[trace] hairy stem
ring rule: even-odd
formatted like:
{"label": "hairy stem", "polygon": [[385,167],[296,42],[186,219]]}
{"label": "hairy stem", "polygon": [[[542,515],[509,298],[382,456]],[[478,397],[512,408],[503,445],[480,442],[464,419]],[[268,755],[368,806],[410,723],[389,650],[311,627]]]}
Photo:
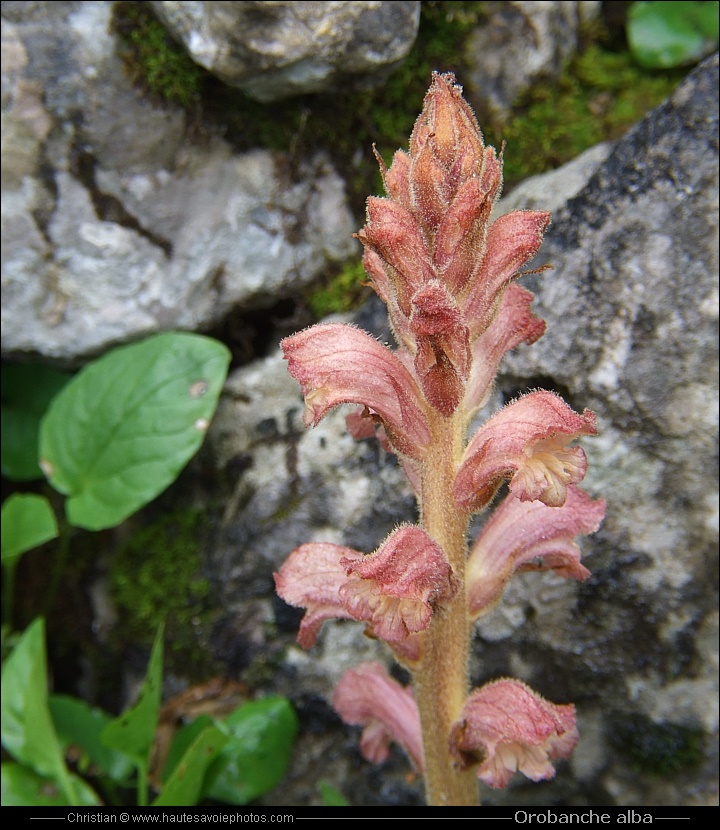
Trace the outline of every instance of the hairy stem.
{"label": "hairy stem", "polygon": [[478,804],[478,785],[474,770],[459,772],[454,768],[449,749],[449,734],[451,726],[459,717],[469,689],[468,662],[470,626],[467,610],[464,580],[468,518],[457,510],[453,496],[453,483],[462,448],[464,429],[457,416],[446,418],[437,413],[432,424],[433,438],[429,455],[423,465],[421,499],[422,525],[444,550],[459,584],[459,589],[453,599],[438,607],[426,632],[423,658],[414,676],[424,743],[426,795],[428,806],[474,806]]}

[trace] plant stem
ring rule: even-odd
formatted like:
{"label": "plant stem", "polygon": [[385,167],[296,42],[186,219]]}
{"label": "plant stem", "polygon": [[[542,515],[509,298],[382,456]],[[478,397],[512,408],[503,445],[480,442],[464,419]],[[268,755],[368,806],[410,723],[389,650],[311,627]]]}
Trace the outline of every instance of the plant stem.
{"label": "plant stem", "polygon": [[433,438],[429,455],[423,465],[420,502],[422,524],[433,539],[444,549],[460,587],[452,600],[443,602],[436,610],[425,636],[423,657],[414,675],[417,701],[420,713],[424,749],[426,796],[428,806],[475,806],[479,804],[477,779],[474,769],[460,772],[455,769],[449,750],[449,735],[451,726],[459,717],[469,689],[468,664],[470,629],[464,583],[468,518],[456,509],[453,494],[453,484],[462,449],[464,429],[457,415],[446,418],[437,414],[432,423]]}

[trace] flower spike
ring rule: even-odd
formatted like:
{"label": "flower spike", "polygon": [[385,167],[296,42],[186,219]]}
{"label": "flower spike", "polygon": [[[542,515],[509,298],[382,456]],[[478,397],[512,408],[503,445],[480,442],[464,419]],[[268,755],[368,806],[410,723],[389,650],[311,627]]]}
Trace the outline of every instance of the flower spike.
{"label": "flower spike", "polygon": [[[522,396],[488,419],[468,442],[468,426],[490,398],[494,379],[504,355],[522,343],[531,344],[544,334],[545,324],[531,313],[532,294],[515,283],[519,277],[547,269],[524,270],[537,253],[551,216],[540,210],[515,211],[490,220],[502,187],[503,152],[488,146],[453,74],[434,73],[406,150],[396,151],[389,168],[376,150],[386,196],[368,198],[365,226],[357,233],[370,286],[385,304],[397,348],[391,350],[354,326],[321,323],[282,341],[290,373],[299,381],[306,402],[305,424],[314,425],[338,404],[356,404],[345,424],[356,440],[375,438],[386,452],[395,453],[417,497],[419,524],[399,526],[371,555],[327,542],[304,545],[293,552],[276,576],[277,592],[289,603],[306,609],[297,638],[301,646],[312,646],[325,619],[354,619],[364,624],[366,636],[383,639],[413,678],[413,689],[401,687],[379,663],[363,665],[342,677],[332,703],[345,722],[362,726],[361,751],[368,760],[383,762],[392,739],[400,744],[424,778],[430,806],[476,806],[478,777],[493,787],[504,787],[518,769],[534,781],[554,776],[553,761],[568,756],[578,739],[573,706],[551,704],[520,682],[503,678],[466,695],[472,622],[495,605],[515,571],[552,570],[561,577],[582,580],[589,576],[574,537],[596,531],[604,516],[605,502],[592,499],[576,487],[585,475],[587,459],[574,440],[597,432],[593,412],[575,413],[558,395],[542,390]],[[510,492],[486,523],[468,555],[467,539],[472,513],[486,507],[506,480]]]}

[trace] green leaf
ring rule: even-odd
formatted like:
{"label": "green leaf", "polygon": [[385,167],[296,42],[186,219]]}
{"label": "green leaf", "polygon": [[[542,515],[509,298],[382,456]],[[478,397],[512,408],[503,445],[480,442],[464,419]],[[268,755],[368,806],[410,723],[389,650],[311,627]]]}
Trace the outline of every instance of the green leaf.
{"label": "green leaf", "polygon": [[637,62],[646,68],[669,68],[695,63],[716,49],[718,42],[718,2],[694,2],[690,0],[662,0],[657,2],[637,2],[632,4],[628,12],[627,33],[630,49]]}
{"label": "green leaf", "polygon": [[163,491],[176,477],[202,443],[222,389],[231,355],[224,345],[207,337],[182,333],[164,333],[132,345],[120,347],[87,365],[54,399],[40,426],[40,465],[55,488],[68,496],[66,508],[70,524],[95,531],[115,526]]}
{"label": "green leaf", "polygon": [[42,479],[43,475],[38,463],[38,438],[40,422],[52,399],[70,379],[71,375],[57,371],[41,364],[3,364],[1,376],[2,417],[1,428],[1,451],[2,474],[9,479],[19,481]]}
{"label": "green leaf", "polygon": [[102,732],[101,739],[105,746],[123,753],[129,757],[142,773],[147,773],[157,725],[161,700],[163,661],[163,641],[164,625],[160,625],[156,635],[145,679],[135,704],[120,716],[109,723]]}
{"label": "green leaf", "polygon": [[67,799],[72,802],[76,797],[65,762],[61,746],[53,725],[47,702],[47,681],[45,648],[44,619],[38,618],[27,628],[18,644],[5,662],[2,672],[2,699],[0,703],[2,730],[2,745],[16,760],[32,768],[38,775],[52,779],[59,785]]}
{"label": "green leaf", "polygon": [[230,739],[208,770],[205,796],[236,805],[245,804],[271,790],[280,783],[288,767],[298,728],[297,716],[286,698],[271,697],[244,704],[223,720],[222,725]]}
{"label": "green leaf", "polygon": [[41,496],[32,494],[13,494],[2,504],[1,521],[1,554],[3,563],[58,536],[58,526],[53,512],[47,499]]}
{"label": "green leaf", "polygon": [[104,745],[101,739],[102,732],[113,719],[110,715],[100,709],[92,707],[83,700],[65,695],[50,695],[49,700],[49,708],[59,738],[65,752],[70,746],[82,753],[78,763],[79,767],[90,774],[102,774],[117,782],[125,782],[131,777],[133,765],[127,756]]}
{"label": "green leaf", "polygon": [[191,745],[205,729],[216,724],[215,720],[207,714],[202,714],[194,720],[182,726],[173,736],[167,755],[161,775],[162,782],[166,782]]}
{"label": "green leaf", "polygon": [[153,806],[195,806],[202,796],[203,784],[207,768],[216,758],[228,741],[228,737],[215,724],[203,729],[190,744],[165,784],[159,797],[153,802]]}
{"label": "green leaf", "polygon": [[29,768],[17,763],[8,762],[2,764],[0,772],[0,786],[2,806],[64,807],[69,806],[99,806],[101,803],[96,793],[78,776],[70,774],[74,789],[78,796],[77,805],[67,798],[52,779],[42,777]]}
{"label": "green leaf", "polygon": [[351,806],[349,802],[337,788],[325,781],[320,781],[318,784],[322,800],[323,806]]}

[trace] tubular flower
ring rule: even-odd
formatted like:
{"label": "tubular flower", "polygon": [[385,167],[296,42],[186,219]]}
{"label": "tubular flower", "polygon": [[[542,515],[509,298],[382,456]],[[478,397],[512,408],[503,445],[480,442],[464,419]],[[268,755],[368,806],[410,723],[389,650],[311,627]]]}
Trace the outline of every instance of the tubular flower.
{"label": "tubular flower", "polygon": [[417,705],[411,689],[402,686],[389,676],[384,666],[379,663],[364,663],[354,669],[347,671],[336,687],[332,702],[333,708],[346,723],[365,727],[361,738],[360,747],[364,758],[375,763],[381,763],[387,759],[389,752],[389,744],[392,739],[403,748],[418,772],[423,771],[423,754],[419,715]]}
{"label": "tubular flower", "polygon": [[470,617],[476,618],[492,608],[500,598],[513,572],[529,570],[552,570],[561,577],[584,580],[591,574],[580,562],[581,550],[574,540],[575,536],[593,533],[598,529],[605,513],[605,502],[601,500],[594,501],[584,492],[573,486],[568,486],[566,502],[560,508],[549,507],[539,501],[523,502],[510,493],[495,510],[471,550],[466,569],[466,581]]}
{"label": "tubular flower", "polygon": [[278,573],[274,574],[277,594],[290,605],[307,609],[300,626],[297,639],[302,648],[309,648],[315,644],[319,632],[324,622],[330,619],[352,619],[352,616],[339,599],[339,592],[347,577],[347,568],[340,563],[361,559],[362,553],[353,549],[330,543],[307,543],[296,549],[287,559]]}
{"label": "tubular flower", "polygon": [[385,428],[388,438],[398,451],[414,457],[421,457],[430,437],[420,393],[413,378],[394,353],[363,331],[345,324],[319,324],[284,339],[281,344],[291,375],[301,384],[306,406],[305,424],[316,425],[330,409],[342,403],[362,403],[374,412]]}
{"label": "tubular flower", "polygon": [[[279,596],[291,605],[307,608],[299,630],[298,641],[303,648],[312,646],[323,623],[330,618],[353,619],[366,623],[371,634],[391,644],[401,644],[413,634],[423,631],[429,624],[435,602],[453,595],[456,589],[451,569],[441,549],[420,527],[404,526],[394,531],[374,553],[367,556],[353,549],[329,543],[308,543],[295,550],[275,576],[276,589]],[[417,652],[417,645],[412,644],[410,654]]]}
{"label": "tubular flower", "polygon": [[452,597],[456,589],[450,566],[441,549],[420,527],[404,525],[392,533],[376,552],[360,559],[354,558],[343,559],[340,563],[347,567],[348,580],[339,588],[339,599],[355,619],[370,622],[376,636],[390,643],[403,641],[411,634],[425,630],[429,623],[435,600]]}
{"label": "tubular flower", "polygon": [[501,360],[505,354],[522,343],[532,344],[545,333],[545,322],[533,315],[530,309],[534,296],[531,292],[513,283],[508,288],[504,295],[496,317],[482,335],[476,339],[473,345],[472,370],[467,386],[467,391],[464,405],[469,417],[478,409],[486,404],[491,392],[493,382]]}
{"label": "tubular flower", "polygon": [[478,777],[492,788],[504,788],[517,770],[535,782],[555,777],[555,770],[551,761],[568,758],[578,742],[574,705],[552,705],[519,680],[503,679],[487,684],[473,692],[466,701],[461,716],[451,730],[450,747],[459,768],[467,768],[479,762]]}
{"label": "tubular flower", "polygon": [[575,413],[559,396],[547,391],[535,391],[516,400],[490,418],[476,433],[464,453],[454,486],[457,508],[472,512],[487,505],[504,479],[510,478],[510,491],[522,501],[540,500],[549,506],[557,507],[564,504],[568,485],[578,483],[584,477],[587,465],[585,454],[581,448],[567,446],[579,436],[596,434],[595,415],[587,410],[581,415]]}

